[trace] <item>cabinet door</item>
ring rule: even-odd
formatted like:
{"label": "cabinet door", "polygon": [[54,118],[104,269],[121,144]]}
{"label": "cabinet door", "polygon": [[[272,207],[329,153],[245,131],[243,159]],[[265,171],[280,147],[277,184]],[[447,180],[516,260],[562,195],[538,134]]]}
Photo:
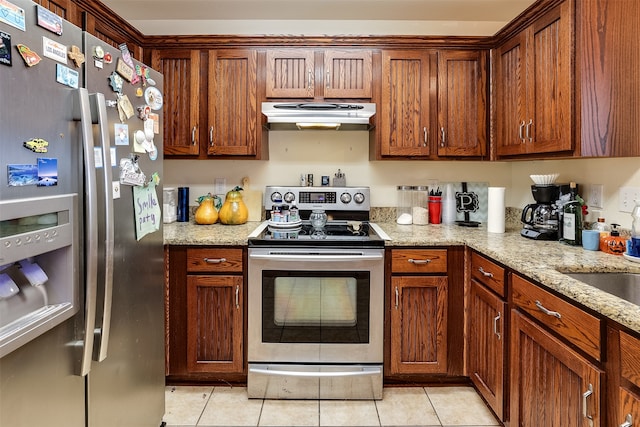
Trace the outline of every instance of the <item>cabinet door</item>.
{"label": "cabinet door", "polygon": [[342,50],[332,49],[324,51],[324,98],[371,98],[372,94],[372,54],[370,50]]}
{"label": "cabinet door", "polygon": [[506,303],[501,299],[475,280],[472,279],[469,300],[469,339],[468,343],[469,359],[469,370],[472,381],[499,418],[504,421],[504,390],[505,382],[504,363],[506,348],[506,337],[504,323]]}
{"label": "cabinet door", "polygon": [[621,387],[619,390],[619,407],[617,412],[616,425],[620,425],[620,427],[630,427],[637,426],[640,421],[640,397]]}
{"label": "cabinet door", "polygon": [[200,52],[196,50],[168,50],[153,50],[152,55],[152,68],[164,74],[164,105],[163,109],[164,119],[164,155],[199,155],[199,136],[198,121],[200,93]]}
{"label": "cabinet door", "polygon": [[267,98],[313,98],[315,89],[315,68],[314,51],[302,49],[274,49],[267,51],[266,90],[266,94]]}
{"label": "cabinet door", "polygon": [[397,374],[447,373],[447,278],[440,276],[410,277],[406,276],[392,277],[391,316],[391,347],[390,374]]}
{"label": "cabinet door", "polygon": [[438,54],[438,122],[440,126],[438,130],[438,156],[484,156],[486,152],[487,140],[487,128],[486,105],[487,97],[486,74],[486,53],[482,51],[443,51]]}
{"label": "cabinet door", "polygon": [[209,51],[208,118],[208,155],[256,155],[258,139],[261,134],[259,130],[260,122],[258,113],[257,90],[257,52],[253,50],[233,50],[224,51]]}
{"label": "cabinet door", "polygon": [[528,137],[529,151],[536,153],[554,152],[571,150],[573,146],[572,127],[572,99],[573,79],[571,47],[572,43],[573,21],[570,1],[565,1],[534,22],[528,30],[529,44],[527,78],[529,88],[527,96],[532,109],[526,119],[526,133]]}
{"label": "cabinet door", "polygon": [[527,114],[526,59],[526,40],[523,33],[502,44],[496,51],[496,117],[495,124],[496,128],[497,150],[497,155],[514,155],[526,153],[525,136],[525,118]]}
{"label": "cabinet door", "polygon": [[512,325],[510,338],[511,342],[511,362],[510,425],[522,427],[600,427],[601,417],[601,385],[603,373],[596,367],[564,343],[514,309],[511,317]]}
{"label": "cabinet door", "polygon": [[241,276],[214,276],[192,275],[187,277],[187,368],[189,372],[213,372],[240,373],[243,369],[243,319],[242,296],[243,280]]}
{"label": "cabinet door", "polygon": [[429,144],[430,122],[430,67],[429,54],[423,50],[414,51],[383,51],[382,56],[382,87],[379,117],[380,129],[379,141],[381,145],[380,151],[383,156],[428,156],[430,152]]}

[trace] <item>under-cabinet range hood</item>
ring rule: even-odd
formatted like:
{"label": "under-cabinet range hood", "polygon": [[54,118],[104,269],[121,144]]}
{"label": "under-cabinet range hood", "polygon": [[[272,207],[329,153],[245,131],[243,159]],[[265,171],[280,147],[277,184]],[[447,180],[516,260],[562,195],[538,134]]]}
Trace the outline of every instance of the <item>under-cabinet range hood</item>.
{"label": "under-cabinet range hood", "polygon": [[298,103],[292,102],[284,103],[262,102],[262,112],[267,118],[266,127],[271,130],[355,130],[368,131],[374,128],[371,119],[375,114],[376,107],[374,103]]}

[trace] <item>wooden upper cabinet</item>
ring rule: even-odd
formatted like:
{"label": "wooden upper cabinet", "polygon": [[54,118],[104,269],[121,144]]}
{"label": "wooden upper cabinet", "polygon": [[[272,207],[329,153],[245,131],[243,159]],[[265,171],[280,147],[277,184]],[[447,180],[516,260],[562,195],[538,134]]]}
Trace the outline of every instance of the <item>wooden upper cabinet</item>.
{"label": "wooden upper cabinet", "polygon": [[256,155],[257,151],[256,147],[260,133],[260,120],[257,96],[257,52],[253,50],[235,50],[209,51],[208,118],[208,155]]}
{"label": "wooden upper cabinet", "polygon": [[580,94],[580,104],[575,113],[581,118],[577,126],[580,132],[581,155],[585,157],[600,156],[640,156],[640,121],[637,116],[640,109],[640,79],[637,74],[640,67],[640,39],[637,35],[639,27],[640,3],[636,0],[592,0],[588,1],[576,1],[577,24],[576,37],[576,84]]}
{"label": "wooden upper cabinet", "polygon": [[520,33],[497,48],[496,53],[496,120],[497,156],[504,156],[561,152],[568,152],[573,149],[572,110],[573,95],[572,38],[574,19],[572,1],[567,0],[546,13]]}
{"label": "wooden upper cabinet", "polygon": [[324,51],[324,98],[371,98],[372,94],[372,52],[369,50],[342,50],[332,49]]}
{"label": "wooden upper cabinet", "polygon": [[266,98],[313,98],[320,99],[325,98],[338,99],[361,98],[372,98],[372,50],[344,49],[329,49],[315,51],[311,49],[299,48],[289,49],[271,49],[267,51],[266,84]]}
{"label": "wooden upper cabinet", "polygon": [[381,99],[378,104],[377,121],[378,125],[377,136],[381,156],[428,156],[430,152],[429,142],[430,126],[430,57],[429,52],[422,50],[409,50],[405,51],[382,51],[382,82]]}
{"label": "wooden upper cabinet", "polygon": [[313,50],[297,49],[274,49],[267,51],[266,88],[266,94],[267,98],[313,98],[315,88],[315,56]]}
{"label": "wooden upper cabinet", "polygon": [[477,157],[486,155],[487,141],[487,94],[486,71],[486,51],[443,51],[438,53],[438,120],[439,124],[437,150],[439,156],[472,156]]}
{"label": "wooden upper cabinet", "polygon": [[164,74],[164,155],[198,155],[200,151],[198,118],[200,93],[200,52],[196,50],[153,50],[151,67]]}

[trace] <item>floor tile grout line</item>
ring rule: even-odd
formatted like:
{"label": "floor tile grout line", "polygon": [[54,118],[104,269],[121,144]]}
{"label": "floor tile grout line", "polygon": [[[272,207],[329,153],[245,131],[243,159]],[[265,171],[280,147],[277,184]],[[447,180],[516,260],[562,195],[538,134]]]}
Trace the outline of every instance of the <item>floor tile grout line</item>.
{"label": "floor tile grout line", "polygon": [[201,419],[212,397],[216,387],[214,385],[209,392],[209,396],[204,404],[200,413],[197,420],[196,419],[195,427],[199,425]]}
{"label": "floor tile grout line", "polygon": [[441,427],[443,426],[443,423],[433,402],[430,397],[428,392],[427,387],[422,387],[423,390],[430,404]]}

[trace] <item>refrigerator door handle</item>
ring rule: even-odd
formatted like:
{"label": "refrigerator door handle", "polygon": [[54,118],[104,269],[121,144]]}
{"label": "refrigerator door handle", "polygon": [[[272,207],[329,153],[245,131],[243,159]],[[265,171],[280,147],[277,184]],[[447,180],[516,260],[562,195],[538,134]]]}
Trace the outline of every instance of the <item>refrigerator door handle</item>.
{"label": "refrigerator door handle", "polygon": [[98,267],[98,211],[96,195],[96,184],[94,149],[91,108],[88,91],[84,88],[80,88],[76,92],[74,99],[74,119],[80,121],[82,141],[82,148],[84,161],[85,209],[85,228],[84,255],[85,259],[84,298],[84,329],[82,338],[73,343],[80,353],[76,358],[75,375],[86,376],[91,368],[94,337]]}
{"label": "refrigerator door handle", "polygon": [[104,360],[107,356],[110,331],[113,283],[114,226],[114,216],[112,183],[113,177],[112,171],[111,148],[105,96],[101,93],[90,94],[91,101],[94,107],[93,111],[97,114],[97,121],[99,128],[100,139],[99,143],[102,148],[103,166],[102,170],[104,185],[103,191],[105,210],[104,214],[105,226],[104,271],[102,316],[98,317],[102,319],[102,323],[95,326],[94,332],[95,338],[94,360],[99,362]]}

